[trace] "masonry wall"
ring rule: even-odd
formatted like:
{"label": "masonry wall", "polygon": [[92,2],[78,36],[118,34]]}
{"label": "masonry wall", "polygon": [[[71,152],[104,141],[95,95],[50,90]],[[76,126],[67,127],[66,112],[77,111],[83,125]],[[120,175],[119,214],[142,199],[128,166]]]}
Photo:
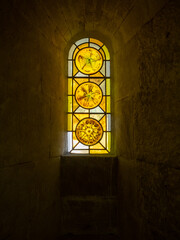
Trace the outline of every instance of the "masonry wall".
{"label": "masonry wall", "polygon": [[64,77],[62,73],[63,64],[62,57],[60,59],[60,54],[64,47],[65,41],[61,35],[57,41],[57,35],[55,30],[56,26],[49,17],[48,14],[40,3],[36,1],[27,3],[27,1],[5,1],[1,3],[1,10],[0,19],[1,24],[0,51],[1,58],[0,93],[0,165],[0,239],[16,239],[20,240],[29,239],[37,240],[44,239],[54,239],[59,233],[60,211],[59,199],[60,191],[59,185],[60,171],[60,156],[64,144],[62,140],[64,132],[64,110],[65,100],[63,95],[64,83]]}
{"label": "masonry wall", "polygon": [[179,212],[178,208],[180,192],[179,191],[179,172],[178,143],[177,134],[179,130],[178,124],[179,116],[178,103],[179,95],[178,83],[179,75],[178,71],[179,67],[178,48],[179,24],[179,10],[177,5],[177,1],[169,1],[152,19],[142,26],[133,37],[126,41],[121,52],[119,54],[120,69],[119,74],[119,97],[116,101],[116,114],[118,111],[118,122],[116,122],[116,130],[118,127],[117,141],[117,145],[119,160],[119,228],[121,239],[172,240],[178,239],[180,235],[179,228]]}

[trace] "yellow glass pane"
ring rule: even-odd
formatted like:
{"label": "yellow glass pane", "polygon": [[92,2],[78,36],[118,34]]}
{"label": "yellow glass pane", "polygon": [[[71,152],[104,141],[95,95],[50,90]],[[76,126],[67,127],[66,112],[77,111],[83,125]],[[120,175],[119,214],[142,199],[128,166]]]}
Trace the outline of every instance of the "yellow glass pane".
{"label": "yellow glass pane", "polygon": [[104,116],[100,121],[100,122],[102,126],[104,131],[106,131],[106,116]]}
{"label": "yellow glass pane", "polygon": [[80,49],[76,48],[73,55],[73,60],[76,56],[76,55],[79,50]]}
{"label": "yellow glass pane", "polygon": [[101,103],[100,102],[100,106],[104,112],[105,110],[105,97],[103,97],[103,99]]}
{"label": "yellow glass pane", "polygon": [[75,78],[75,80],[79,83],[77,84],[81,84],[88,81],[88,79],[86,78]]}
{"label": "yellow glass pane", "polygon": [[107,96],[107,113],[110,113],[111,109],[111,107],[110,96]]}
{"label": "yellow glass pane", "polygon": [[76,81],[73,80],[73,95],[74,95],[76,90],[79,85]]}
{"label": "yellow glass pane", "polygon": [[88,47],[88,43],[84,43],[84,44],[78,46],[79,50],[80,49],[87,47]]}
{"label": "yellow glass pane", "polygon": [[90,154],[107,154],[110,153],[106,150],[90,150]]}
{"label": "yellow glass pane", "polygon": [[75,131],[76,127],[79,122],[79,121],[74,115],[73,118],[73,131]]}
{"label": "yellow glass pane", "polygon": [[111,132],[107,132],[107,149],[110,153],[111,147]]}
{"label": "yellow glass pane", "polygon": [[104,51],[106,56],[106,60],[110,60],[110,55],[108,50],[106,46],[103,46],[102,48]]}
{"label": "yellow glass pane", "polygon": [[74,62],[73,63],[73,76],[75,76],[77,74],[78,70]]}
{"label": "yellow glass pane", "polygon": [[72,78],[68,78],[68,95],[72,95]]}
{"label": "yellow glass pane", "polygon": [[73,98],[73,112],[79,107],[78,103],[76,101],[74,96]]}
{"label": "yellow glass pane", "polygon": [[84,73],[85,74],[93,74],[100,70],[101,67],[103,62],[102,56],[99,51],[93,48],[89,47],[87,48],[81,49],[77,54],[75,60],[76,65],[80,72]]}
{"label": "yellow glass pane", "polygon": [[72,112],[72,96],[68,96],[68,112]]}
{"label": "yellow glass pane", "polygon": [[101,84],[101,82],[105,79],[100,79],[96,78],[98,79],[90,78],[90,82],[93,82],[99,85]]}
{"label": "yellow glass pane", "polygon": [[73,132],[73,147],[75,147],[79,141],[78,140],[76,136],[75,132]]}
{"label": "yellow glass pane", "polygon": [[104,75],[99,72],[96,73],[92,75],[89,76],[91,77],[104,77]]}
{"label": "yellow glass pane", "polygon": [[99,142],[101,139],[103,134],[103,130],[102,127],[98,121],[94,119],[90,118],[86,118],[86,119],[81,120],[78,124],[76,128],[76,134],[77,138],[82,144],[90,146],[95,144]]}
{"label": "yellow glass pane", "polygon": [[96,39],[92,38],[90,38],[90,42],[97,44],[101,47],[103,44],[102,42]]}
{"label": "yellow glass pane", "polygon": [[96,144],[92,146],[90,146],[91,151],[93,149],[104,149],[104,147],[99,143],[97,144]]}
{"label": "yellow glass pane", "polygon": [[75,114],[76,117],[80,120],[82,120],[84,118],[88,118],[89,116],[89,114]]}
{"label": "yellow glass pane", "polygon": [[68,114],[68,131],[72,131],[72,114]]}
{"label": "yellow glass pane", "polygon": [[110,79],[106,79],[106,94],[109,95],[110,95]]}
{"label": "yellow glass pane", "polygon": [[81,84],[78,88],[77,88],[75,96],[76,100],[81,107],[88,109],[95,108],[97,106],[98,106],[102,99],[102,93],[101,88],[97,85],[93,83],[89,82]]}

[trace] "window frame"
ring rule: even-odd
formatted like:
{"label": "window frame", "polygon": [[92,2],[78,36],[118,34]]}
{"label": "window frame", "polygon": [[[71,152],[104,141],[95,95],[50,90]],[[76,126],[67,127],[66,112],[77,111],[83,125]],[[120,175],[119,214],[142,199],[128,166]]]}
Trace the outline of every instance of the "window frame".
{"label": "window frame", "polygon": [[[104,78],[105,79],[101,82],[105,82],[105,85],[107,85],[107,79],[109,79],[109,87],[110,87],[109,91],[109,95],[107,95],[106,86],[105,89],[106,93],[102,96],[106,98],[106,102],[108,97],[110,100],[109,107],[110,109],[107,113],[107,101],[106,104],[106,109],[104,112],[104,117],[108,118],[107,117],[108,114],[110,121],[109,119],[110,124],[108,128],[106,122],[106,131],[103,131],[103,135],[110,135],[107,137],[105,137],[106,139],[105,147],[107,148],[107,138],[110,143],[107,152],[104,152],[98,149],[99,153],[98,153],[91,148],[93,147],[89,147],[88,154],[87,152],[81,153],[77,150],[76,154],[75,152],[70,152],[68,148],[67,153],[73,155],[79,154],[92,155],[94,155],[98,154],[99,155],[112,154],[112,103],[112,96],[111,91],[112,87],[111,80],[111,73],[110,69],[111,67],[111,63],[110,54],[108,48],[100,41],[94,38],[83,38],[73,43],[69,50],[68,55],[68,78],[67,76],[68,82],[68,88],[69,86],[69,80],[71,77],[72,81],[72,83],[75,77],[73,71],[75,56],[73,59],[73,55],[75,51],[76,53],[74,54],[77,54],[79,50],[78,49],[83,49],[87,47],[94,47],[94,40],[99,43],[103,45],[100,46],[99,44],[101,51],[102,49],[104,53],[104,57],[103,62],[105,70],[104,76],[98,77],[94,75],[96,74],[86,74],[86,76],[83,76],[80,74],[79,78],[85,78],[89,80],[85,82],[89,82],[91,78],[100,78],[100,79]],[[67,135],[70,131],[72,134],[72,144],[71,149],[73,145],[73,132],[74,134],[73,128],[73,124],[71,131],[67,125]],[[70,114],[71,114],[73,119],[74,112],[72,110],[71,112],[67,111],[66,118],[67,119],[69,115]],[[67,95],[72,97],[72,102],[74,101],[73,86],[72,84],[72,95]],[[82,48],[82,45],[86,43],[88,43],[88,46],[84,46],[84,48]],[[108,73],[107,72],[106,65],[109,64]],[[67,137],[67,146],[69,140],[68,135]],[[90,116],[91,115],[89,111],[89,118]],[[67,88],[67,94],[69,90]],[[68,108],[70,106],[67,106],[67,110]],[[72,67],[72,70],[69,69]],[[104,48],[106,52],[103,50]],[[68,145],[67,148],[69,147]]]}

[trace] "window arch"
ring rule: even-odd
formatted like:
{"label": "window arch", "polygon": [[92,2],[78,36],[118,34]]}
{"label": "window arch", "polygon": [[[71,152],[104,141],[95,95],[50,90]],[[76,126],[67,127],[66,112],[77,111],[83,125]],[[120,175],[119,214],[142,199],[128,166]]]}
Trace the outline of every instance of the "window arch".
{"label": "window arch", "polygon": [[99,40],[92,38],[84,38],[75,42],[70,48],[68,58],[68,91],[67,124],[67,137],[68,153],[77,154],[109,154],[111,150],[111,97],[110,66],[110,55],[106,46]]}

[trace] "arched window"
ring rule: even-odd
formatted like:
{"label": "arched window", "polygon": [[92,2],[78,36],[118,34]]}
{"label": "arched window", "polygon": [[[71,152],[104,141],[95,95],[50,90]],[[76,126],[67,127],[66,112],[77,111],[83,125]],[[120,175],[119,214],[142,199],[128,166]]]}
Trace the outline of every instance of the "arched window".
{"label": "arched window", "polygon": [[77,154],[109,154],[111,150],[111,95],[110,84],[110,55],[106,46],[99,40],[92,38],[85,38],[80,40],[79,40],[73,44],[69,51],[68,60],[68,101],[67,124],[68,153]]}

